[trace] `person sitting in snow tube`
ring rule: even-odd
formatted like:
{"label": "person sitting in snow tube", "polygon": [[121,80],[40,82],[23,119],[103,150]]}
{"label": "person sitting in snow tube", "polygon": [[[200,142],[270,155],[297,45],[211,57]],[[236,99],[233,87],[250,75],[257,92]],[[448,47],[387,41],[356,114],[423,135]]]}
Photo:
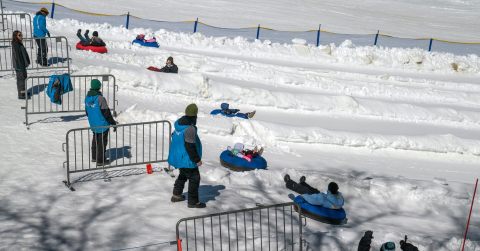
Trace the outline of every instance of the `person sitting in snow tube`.
{"label": "person sitting in snow tube", "polygon": [[[323,193],[306,183],[306,177],[302,176],[299,183],[297,183],[291,180],[289,175],[287,174],[284,178],[287,188],[302,195],[300,195],[293,198],[294,202],[298,204],[301,209],[302,214],[308,217],[325,223],[338,225],[345,223],[346,218],[346,214],[343,208],[344,203],[344,199],[342,195],[338,190],[339,190],[338,184],[334,182],[329,182],[327,193]],[[298,208],[296,208],[297,212]]]}
{"label": "person sitting in snow tube", "polygon": [[237,109],[229,109],[229,104],[227,103],[222,103],[220,107],[222,108],[220,109],[216,109],[211,111],[210,115],[215,115],[220,114],[227,117],[237,117],[246,119],[250,119],[254,116],[256,112],[255,110],[251,112],[243,113],[238,112],[241,110]]}
{"label": "person sitting in snow tube", "polygon": [[92,33],[92,37],[90,38],[88,34],[90,30],[86,30],[84,36],[81,35],[81,30],[80,28],[77,32],[77,36],[80,40],[76,45],[76,49],[80,50],[84,50],[91,51],[99,53],[106,53],[107,51],[106,45],[102,39],[98,37],[98,33],[99,32],[95,31]]}
{"label": "person sitting in snow tube", "polygon": [[220,158],[221,165],[232,170],[237,171],[247,171],[257,169],[266,169],[267,163],[265,159],[261,156],[263,152],[263,148],[258,149],[256,146],[253,150],[244,150],[244,145],[241,143],[236,143],[233,148],[229,146],[226,150],[221,153]]}
{"label": "person sitting in snow tube", "polygon": [[160,69],[156,67],[152,66],[148,67],[147,69],[152,71],[168,73],[178,73],[178,68],[176,64],[174,64],[173,57],[172,58],[171,56],[167,58],[166,65]]}
{"label": "person sitting in snow tube", "polygon": [[132,41],[132,45],[134,43],[138,44],[142,46],[149,47],[159,48],[159,44],[157,42],[155,37],[153,37],[150,39],[145,39],[145,35],[144,34],[141,34],[137,35],[136,39]]}

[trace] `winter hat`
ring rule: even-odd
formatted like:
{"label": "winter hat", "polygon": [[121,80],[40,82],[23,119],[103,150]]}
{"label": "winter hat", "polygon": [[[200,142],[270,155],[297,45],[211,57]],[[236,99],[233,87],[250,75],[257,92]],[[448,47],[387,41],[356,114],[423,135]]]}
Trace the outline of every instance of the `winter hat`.
{"label": "winter hat", "polygon": [[185,112],[186,116],[190,116],[193,117],[197,116],[198,112],[198,108],[196,104],[192,103],[193,104],[190,104],[186,107]]}
{"label": "winter hat", "polygon": [[172,65],[174,63],[173,59],[174,58],[170,56],[170,57],[167,58],[167,61],[171,61]]}
{"label": "winter hat", "polygon": [[91,34],[94,36],[98,36],[98,33],[99,32],[95,31]]}
{"label": "winter hat", "polygon": [[339,187],[338,187],[337,183],[333,182],[330,182],[328,186],[328,191],[329,191],[333,194],[337,194],[338,192]]}
{"label": "winter hat", "polygon": [[48,15],[49,13],[48,9],[44,7],[43,6],[40,10],[40,12],[44,13]]}
{"label": "winter hat", "polygon": [[91,89],[94,90],[100,90],[101,86],[101,82],[97,79],[92,79],[91,82]]}
{"label": "winter hat", "polygon": [[374,238],[373,235],[373,231],[369,230],[367,230],[366,232],[365,230],[364,237],[367,238],[373,239]]}
{"label": "winter hat", "polygon": [[392,242],[387,242],[383,244],[382,245],[380,250],[383,251],[395,251],[395,244]]}

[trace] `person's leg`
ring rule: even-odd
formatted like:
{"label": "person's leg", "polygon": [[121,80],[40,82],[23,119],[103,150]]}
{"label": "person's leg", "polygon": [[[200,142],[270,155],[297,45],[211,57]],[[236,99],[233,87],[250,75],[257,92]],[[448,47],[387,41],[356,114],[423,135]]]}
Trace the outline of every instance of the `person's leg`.
{"label": "person's leg", "polygon": [[101,134],[101,151],[99,151],[99,156],[97,156],[97,162],[101,161],[101,163],[103,163],[107,162],[107,159],[105,155],[106,151],[107,143],[108,145],[108,141],[109,129]]}
{"label": "person's leg", "polygon": [[37,38],[35,38],[35,41],[37,45],[37,55],[36,62],[37,64],[41,64],[41,39]]}
{"label": "person's leg", "polygon": [[90,42],[91,41],[89,35],[89,30],[86,30],[84,36],[87,42]]}
{"label": "person's leg", "polygon": [[317,189],[311,186],[307,183],[306,182],[306,177],[304,176],[303,175],[300,179],[299,185],[300,184],[309,190],[309,194],[314,194],[319,193],[321,192]]}
{"label": "person's leg", "polygon": [[44,66],[48,66],[48,62],[47,57],[48,51],[47,42],[45,38],[42,38],[40,44],[41,42],[41,64]]}
{"label": "person's leg", "polygon": [[16,71],[17,83],[18,98],[24,98],[26,97],[25,88],[25,81],[27,77],[27,72],[20,71]]}
{"label": "person's leg", "polygon": [[188,171],[190,171],[188,179],[189,179],[188,192],[188,204],[190,205],[194,205],[198,203],[199,201],[199,196],[198,192],[200,183],[200,176],[199,169],[197,168],[193,168]]}
{"label": "person's leg", "polygon": [[302,194],[309,194],[310,190],[309,189],[305,187],[300,184],[299,184],[292,180],[290,178],[287,174],[284,179],[286,184],[286,187],[291,190],[297,193]]}
{"label": "person's leg", "polygon": [[249,118],[247,113],[241,113],[239,112],[235,114],[236,117],[245,118],[243,119],[248,119]]}
{"label": "person's leg", "polygon": [[79,39],[81,43],[84,43],[88,41],[82,36],[80,32],[77,32],[77,36]]}
{"label": "person's leg", "polygon": [[188,179],[186,175],[185,174],[185,168],[180,168],[179,171],[179,175],[176,180],[174,184],[173,193],[173,195],[180,196],[182,195],[185,184],[185,183]]}
{"label": "person's leg", "polygon": [[91,153],[92,161],[95,162],[96,162],[97,156],[97,151],[96,153],[97,145],[97,134],[95,133],[93,133],[91,147]]}

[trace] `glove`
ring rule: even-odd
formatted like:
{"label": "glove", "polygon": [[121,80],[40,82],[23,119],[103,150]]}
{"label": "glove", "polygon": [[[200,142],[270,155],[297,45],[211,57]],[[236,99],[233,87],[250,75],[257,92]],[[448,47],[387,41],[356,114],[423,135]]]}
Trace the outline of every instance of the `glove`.
{"label": "glove", "polygon": [[114,133],[115,132],[117,131],[117,127],[115,125],[113,128]]}
{"label": "glove", "polygon": [[51,36],[49,32],[47,32],[47,36],[50,37],[51,37]]}

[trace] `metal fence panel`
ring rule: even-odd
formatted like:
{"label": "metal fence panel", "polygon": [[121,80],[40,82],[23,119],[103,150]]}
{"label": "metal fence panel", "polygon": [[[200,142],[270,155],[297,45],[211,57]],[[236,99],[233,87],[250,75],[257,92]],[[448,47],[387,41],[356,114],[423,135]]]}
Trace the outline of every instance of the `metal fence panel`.
{"label": "metal fence panel", "polygon": [[118,87],[117,88],[115,77],[112,75],[70,75],[73,90],[67,93],[62,96],[62,104],[60,105],[51,102],[47,94],[47,88],[49,81],[49,76],[32,76],[28,77],[25,83],[25,91],[31,95],[30,99],[25,99],[25,121],[25,125],[29,125],[28,115],[38,114],[61,113],[74,113],[85,112],[84,100],[90,87],[90,81],[93,79],[99,79],[102,83],[102,88],[101,90],[114,116],[116,116],[116,107],[117,103],[116,94]]}
{"label": "metal fence panel", "polygon": [[177,250],[199,250],[204,251],[209,250],[282,250],[287,251],[302,250],[302,215],[295,213],[295,203],[286,203],[225,212],[180,219],[177,223],[176,228]]}
{"label": "metal fence panel", "polygon": [[2,11],[0,23],[1,30],[0,37],[0,48],[11,47],[12,35],[15,30],[19,30],[23,33],[24,39],[33,39],[32,19],[30,14],[24,13],[13,13],[3,14],[3,11]]}
{"label": "metal fence panel", "polygon": [[[60,69],[64,69],[68,72],[70,72],[69,46],[67,38],[62,36],[57,37],[45,37],[45,43],[47,48],[43,47],[39,48],[36,43],[36,39],[32,38],[24,38],[23,42],[29,56],[31,62],[27,70],[41,70]],[[12,58],[12,51],[11,42],[5,40],[1,43],[6,46],[1,47],[0,54],[0,72],[5,71],[13,71]],[[48,65],[42,65],[37,62],[37,54],[42,52],[45,50]]]}
{"label": "metal fence panel", "polygon": [[168,152],[170,148],[170,136],[172,131],[172,127],[170,121],[155,121],[151,122],[146,122],[126,124],[121,124],[114,126],[108,126],[108,135],[105,156],[110,162],[100,166],[91,160],[96,153],[91,147],[95,145],[92,141],[94,136],[90,127],[69,130],[66,135],[66,142],[63,150],[66,152],[66,161],[63,166],[66,168],[66,179],[64,182],[73,192],[72,184],[78,181],[83,181],[80,179],[72,182],[71,175],[77,173],[97,171],[104,171],[111,168],[122,167],[154,163],[166,162],[168,157]]}

